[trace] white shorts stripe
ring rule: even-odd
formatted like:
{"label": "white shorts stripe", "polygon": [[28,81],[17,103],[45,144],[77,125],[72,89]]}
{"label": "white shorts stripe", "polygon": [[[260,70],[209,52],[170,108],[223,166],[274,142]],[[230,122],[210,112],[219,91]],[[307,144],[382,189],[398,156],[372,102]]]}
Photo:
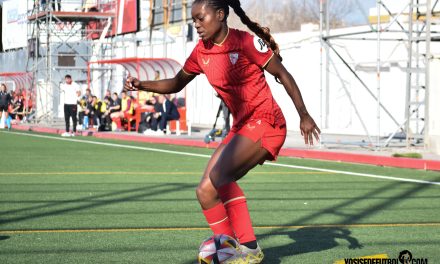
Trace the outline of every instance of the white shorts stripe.
{"label": "white shorts stripe", "polygon": [[246,199],[246,197],[244,196],[239,196],[241,197],[237,197],[229,200],[223,203],[225,205],[226,205],[231,202],[242,199]]}

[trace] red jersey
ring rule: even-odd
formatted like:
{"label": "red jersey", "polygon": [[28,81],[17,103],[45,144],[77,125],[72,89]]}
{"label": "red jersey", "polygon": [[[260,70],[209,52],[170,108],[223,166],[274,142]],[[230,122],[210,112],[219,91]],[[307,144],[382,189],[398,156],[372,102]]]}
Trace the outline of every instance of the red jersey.
{"label": "red jersey", "polygon": [[228,34],[222,44],[215,44],[210,41],[206,42],[200,40],[183,67],[184,73],[197,75],[203,73],[230,110],[234,118],[233,131],[238,130],[249,120],[260,119],[279,127],[285,125],[285,120],[281,110],[273,97],[264,75],[264,68],[274,55],[272,51],[267,47],[262,40],[246,32],[230,28]]}

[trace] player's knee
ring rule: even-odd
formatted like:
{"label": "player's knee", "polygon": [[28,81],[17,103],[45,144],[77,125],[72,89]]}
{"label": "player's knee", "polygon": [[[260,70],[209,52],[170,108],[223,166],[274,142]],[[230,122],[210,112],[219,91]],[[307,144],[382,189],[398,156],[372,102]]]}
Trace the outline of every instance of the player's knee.
{"label": "player's knee", "polygon": [[226,172],[220,167],[222,166],[215,165],[210,172],[209,176],[212,183],[215,189],[217,189],[223,185],[229,183],[231,180],[227,177],[230,177],[224,173]]}
{"label": "player's knee", "polygon": [[204,186],[199,185],[196,189],[196,195],[199,201],[202,201],[205,195],[205,191],[203,187]]}
{"label": "player's knee", "polygon": [[204,182],[201,182],[198,186],[196,190],[196,194],[199,201],[202,204],[208,203],[214,199],[215,199],[215,195],[213,195],[211,190],[212,188],[213,187],[209,188],[208,183]]}
{"label": "player's knee", "polygon": [[214,166],[209,173],[209,177],[215,189],[218,189],[219,185],[219,179],[221,175],[221,172],[218,166]]}

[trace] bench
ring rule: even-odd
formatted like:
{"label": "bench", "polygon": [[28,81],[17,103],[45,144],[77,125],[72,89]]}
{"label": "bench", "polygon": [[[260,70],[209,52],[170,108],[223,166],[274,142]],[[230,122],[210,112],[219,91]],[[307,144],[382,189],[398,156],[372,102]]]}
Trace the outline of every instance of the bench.
{"label": "bench", "polygon": [[185,131],[186,132],[190,135],[190,127],[187,121],[186,111],[186,107],[179,107],[178,110],[180,116],[179,120],[172,120],[168,122],[167,123],[166,132],[167,134],[176,133],[176,135],[181,135],[181,132]]}

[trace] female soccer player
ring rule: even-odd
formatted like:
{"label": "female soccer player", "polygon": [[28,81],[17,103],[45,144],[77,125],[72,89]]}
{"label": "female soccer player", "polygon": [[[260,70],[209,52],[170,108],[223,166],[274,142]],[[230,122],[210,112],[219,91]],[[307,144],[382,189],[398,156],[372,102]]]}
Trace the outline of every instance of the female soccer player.
{"label": "female soccer player", "polygon": [[[175,93],[181,90],[200,73],[204,73],[211,84],[230,110],[234,118],[234,123],[229,134],[215,151],[208,163],[196,193],[208,223],[214,234],[226,234],[237,238],[241,245],[241,258],[226,263],[260,263],[264,256],[256,241],[244,194],[236,182],[258,164],[262,164],[266,160],[275,160],[286,138],[286,123],[280,108],[273,97],[264,75],[264,69],[277,78],[283,85],[293,102],[300,117],[300,129],[306,144],[313,144],[314,136],[318,141],[320,131],[305,106],[295,81],[282,64],[278,46],[267,29],[250,20],[242,9],[239,0],[195,0],[192,7],[192,18],[196,29],[201,39],[186,62],[183,68],[174,78],[156,81],[140,81],[132,77],[128,78],[125,90],[142,90],[164,94]],[[254,37],[245,32],[229,28],[227,24],[227,18],[229,14],[229,6],[258,37]]]}

